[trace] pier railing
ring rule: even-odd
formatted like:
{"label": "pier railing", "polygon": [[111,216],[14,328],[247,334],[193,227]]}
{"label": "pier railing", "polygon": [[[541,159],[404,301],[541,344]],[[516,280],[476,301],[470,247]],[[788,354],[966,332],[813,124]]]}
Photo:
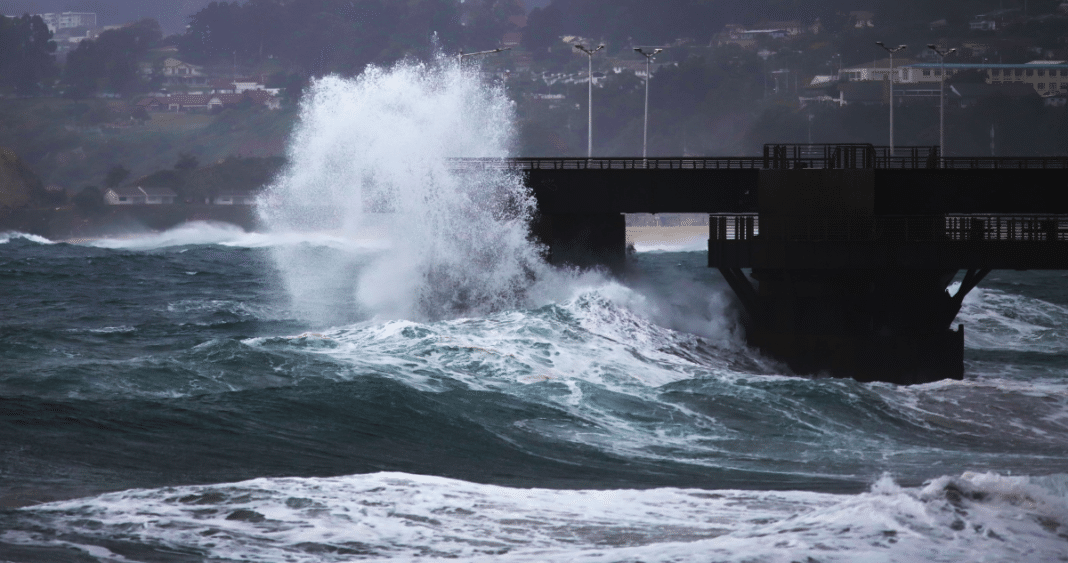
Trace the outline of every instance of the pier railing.
{"label": "pier railing", "polygon": [[[884,216],[826,219],[800,216],[782,218],[776,221],[778,225],[777,234],[786,240],[801,242],[915,242],[952,241],[1068,242],[1068,217],[1061,216],[976,215],[953,215],[949,216]],[[710,215],[710,240],[749,240],[759,237],[761,232],[758,214],[736,214],[732,215]]]}
{"label": "pier railing", "polygon": [[814,144],[810,145],[765,145],[762,156],[717,157],[679,157],[657,158],[624,157],[602,158],[513,158],[501,159],[475,158],[455,159],[450,162],[453,167],[462,170],[497,169],[526,170],[662,170],[773,169],[949,169],[958,170],[981,169],[1068,169],[1068,156],[1044,157],[941,157],[938,146],[897,146],[891,155],[889,147],[866,144]]}

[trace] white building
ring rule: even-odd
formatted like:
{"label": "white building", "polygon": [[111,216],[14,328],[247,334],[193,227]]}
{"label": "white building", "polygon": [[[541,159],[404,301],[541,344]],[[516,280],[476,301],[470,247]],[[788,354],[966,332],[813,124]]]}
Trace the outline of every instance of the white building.
{"label": "white building", "polygon": [[[893,66],[893,83],[898,84],[913,84],[936,83],[942,80],[940,64],[918,63],[912,59],[902,58],[895,58]],[[856,66],[842,69],[840,79],[844,81],[857,82],[886,80],[891,73],[889,57]],[[958,65],[945,64],[947,78],[961,71]]]}
{"label": "white building", "polygon": [[40,15],[50,30],[54,33],[61,30],[80,27],[97,28],[97,14],[85,12],[63,12],[61,13],[45,13]]}
{"label": "white building", "polygon": [[255,205],[256,196],[249,192],[228,191],[219,193],[212,202],[216,205]]}
{"label": "white building", "polygon": [[169,188],[145,188],[138,186],[137,187],[109,188],[105,193],[105,202],[109,205],[143,205],[166,204],[173,204],[177,194]]}

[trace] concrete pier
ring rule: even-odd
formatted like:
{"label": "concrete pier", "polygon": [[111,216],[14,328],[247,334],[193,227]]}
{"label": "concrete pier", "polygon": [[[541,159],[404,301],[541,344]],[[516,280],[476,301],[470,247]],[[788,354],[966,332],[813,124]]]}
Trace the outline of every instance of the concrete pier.
{"label": "concrete pier", "polygon": [[[1063,197],[1068,158],[941,158],[936,147],[899,147],[892,155],[887,148],[868,145],[768,145],[762,156],[659,159],[513,159],[499,164],[523,171],[542,213],[532,231],[547,246],[550,262],[584,267],[599,265],[621,272],[625,258],[625,213],[709,213],[708,265],[720,271],[742,304],[748,343],[787,364],[796,372],[908,384],[963,377],[964,327],[952,325],[965,296],[993,269],[1068,269],[1068,198]],[[961,271],[964,275],[955,291],[946,291]]]}

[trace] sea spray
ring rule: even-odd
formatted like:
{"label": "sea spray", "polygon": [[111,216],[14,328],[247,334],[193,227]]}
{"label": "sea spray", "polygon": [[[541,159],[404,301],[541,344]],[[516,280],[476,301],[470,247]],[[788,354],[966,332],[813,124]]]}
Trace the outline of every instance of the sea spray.
{"label": "sea spray", "polygon": [[274,252],[275,263],[298,312],[316,321],[337,322],[339,311],[360,317],[430,319],[479,314],[522,304],[528,289],[546,270],[535,245],[528,241],[528,225],[535,204],[520,175],[501,166],[460,167],[451,159],[469,157],[498,160],[508,156],[514,133],[513,106],[501,88],[482,83],[476,70],[461,68],[451,59],[440,57],[429,63],[403,61],[390,68],[370,67],[356,79],[328,76],[312,84],[301,107],[300,121],[288,149],[289,166],[265,193],[260,203],[262,221],[274,232],[328,231],[357,241],[369,237],[385,241],[385,250],[345,252],[297,245],[278,247]]}

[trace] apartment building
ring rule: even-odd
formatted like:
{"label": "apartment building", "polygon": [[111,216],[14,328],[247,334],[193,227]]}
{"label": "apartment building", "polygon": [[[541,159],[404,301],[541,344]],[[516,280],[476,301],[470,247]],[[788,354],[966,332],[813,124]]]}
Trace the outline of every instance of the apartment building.
{"label": "apartment building", "polygon": [[[1021,64],[994,64],[990,63],[978,64],[944,64],[947,74],[969,70],[986,71],[986,84],[1028,84],[1041,96],[1048,97],[1068,94],[1068,63],[1064,61],[1053,61],[1039,60]],[[937,74],[940,69],[939,63],[921,63],[909,65],[909,69],[922,75],[927,72],[934,80],[938,80]]]}
{"label": "apartment building", "polygon": [[87,28],[97,28],[97,14],[84,12],[63,12],[61,13],[49,13],[39,14],[51,32],[55,33],[62,30],[82,27]]}

